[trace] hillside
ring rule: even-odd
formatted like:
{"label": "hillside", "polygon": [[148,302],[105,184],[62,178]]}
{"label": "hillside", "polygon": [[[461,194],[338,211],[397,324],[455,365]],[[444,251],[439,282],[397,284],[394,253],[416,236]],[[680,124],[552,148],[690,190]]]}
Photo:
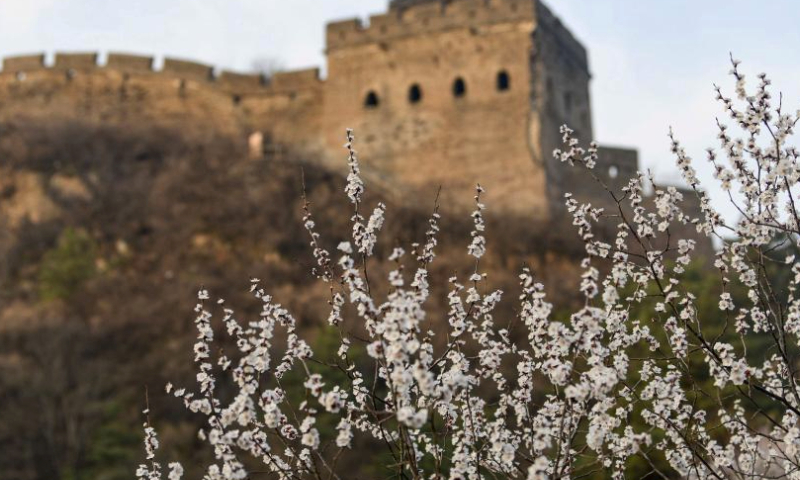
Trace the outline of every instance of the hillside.
{"label": "hillside", "polygon": [[[332,248],[349,233],[349,205],[342,191],[345,154],[340,171],[330,171],[287,154],[283,160],[249,159],[239,129],[219,130],[152,120],[72,118],[29,108],[26,113],[5,114],[0,122],[0,386],[3,421],[0,425],[0,469],[9,479],[128,478],[141,457],[140,426],[146,385],[168,454],[201,455],[187,442],[194,427],[178,403],[159,393],[168,379],[190,385],[190,346],[193,341],[193,307],[196,290],[202,285],[240,311],[254,313],[260,306],[246,294],[250,277],[260,277],[277,300],[290,308],[312,337],[325,333],[320,326],[327,314],[326,291],[309,273],[313,262],[302,222],[302,175],[325,246]],[[531,264],[555,293],[570,291],[564,287],[575,279],[574,252],[549,229],[512,218],[491,217],[488,226],[489,253],[485,265],[493,284],[514,294],[520,265]],[[387,199],[368,185],[368,208],[380,200],[388,203],[388,222],[378,246],[380,258],[385,258],[395,244],[422,240],[436,192],[426,199]],[[443,284],[452,273],[470,268],[465,254],[471,219],[444,214],[441,255],[433,266],[434,281]],[[445,292],[436,292],[436,311],[444,312]],[[385,265],[371,265],[374,276],[385,273]],[[485,199],[491,209],[491,191]]]}

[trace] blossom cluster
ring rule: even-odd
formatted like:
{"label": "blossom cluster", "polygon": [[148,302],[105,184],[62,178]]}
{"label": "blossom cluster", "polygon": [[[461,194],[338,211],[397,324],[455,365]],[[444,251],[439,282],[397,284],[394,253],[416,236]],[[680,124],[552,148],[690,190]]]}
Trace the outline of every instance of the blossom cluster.
{"label": "blossom cluster", "polygon": [[[336,363],[319,357],[299,335],[295,318],[253,279],[251,291],[261,303],[260,317],[247,323],[201,289],[196,310],[196,387],[167,390],[207,421],[199,436],[212,447],[217,462],[207,468],[205,479],[246,479],[252,463],[279,479],[345,479],[336,462],[359,438],[385,449],[397,477],[416,479],[529,479],[584,478],[596,472],[622,479],[634,458],[662,477],[709,478],[800,478],[800,392],[797,385],[800,330],[800,263],[792,256],[778,257],[782,245],[798,246],[800,223],[796,204],[799,175],[798,150],[788,143],[800,115],[773,105],[767,77],[761,74],[754,93],[748,93],[738,62],[733,62],[736,101],[716,91],[734,126],[719,123],[719,148],[707,151],[714,174],[742,216],[736,224],[728,224],[712,205],[687,154],[670,132],[678,167],[701,207],[699,215],[684,212],[684,191],[657,186],[651,177],[640,172],[619,191],[608,191],[617,207],[610,212],[567,196],[566,205],[584,247],[577,307],[566,314],[558,312],[532,268],[521,269],[514,319],[495,318],[498,304],[511,294],[489,288],[479,260],[487,253],[482,186],[476,188],[473,230],[465,251],[475,262],[468,278],[448,278],[446,322],[429,316],[430,264],[435,261],[440,215],[435,207],[423,242],[392,249],[384,297],[370,284],[369,265],[383,226],[386,206],[379,203],[367,219],[362,214],[365,191],[351,130],[347,130],[348,174],[345,192],[353,207],[350,238],[328,251],[306,204],[304,222],[317,263],[317,276],[331,286],[329,328],[340,340]],[[701,316],[700,299],[682,283],[699,241],[716,237],[725,241],[709,264],[722,284],[715,316]],[[565,150],[555,151],[556,158],[592,172],[598,156],[596,144],[582,149],[569,128],[563,127]],[[137,473],[139,479],[161,479],[162,467],[154,461],[157,438],[149,422],[145,427],[147,460]],[[773,263],[790,272],[783,300],[767,275]],[[234,355],[211,354],[220,328],[237,347]],[[290,374],[302,377],[303,400],[294,404],[285,381]],[[768,338],[769,347],[755,355],[747,351],[748,337]],[[237,387],[233,397],[219,393],[220,380]],[[616,226],[609,238],[597,230],[604,221]],[[183,469],[171,463],[169,480],[180,478]],[[321,427],[322,419],[334,419],[332,436]],[[733,285],[743,285],[746,295],[733,296]],[[687,226],[698,235],[682,238]],[[222,317],[215,326],[213,310],[219,310]],[[367,353],[357,356],[354,344]]]}

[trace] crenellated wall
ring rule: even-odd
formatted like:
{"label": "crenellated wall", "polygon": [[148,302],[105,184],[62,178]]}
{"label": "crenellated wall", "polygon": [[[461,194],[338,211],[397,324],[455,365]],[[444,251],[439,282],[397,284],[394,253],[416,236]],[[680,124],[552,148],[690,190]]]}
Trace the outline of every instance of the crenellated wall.
{"label": "crenellated wall", "polygon": [[8,57],[0,60],[0,75],[6,83],[13,77],[19,82],[26,80],[31,73],[50,75],[56,77],[62,76],[65,70],[73,74],[102,74],[106,72],[119,72],[128,78],[132,75],[157,75],[166,83],[172,83],[176,80],[192,81],[207,84],[207,86],[239,97],[250,94],[260,95],[281,94],[288,94],[295,91],[318,88],[322,81],[318,68],[294,71],[278,72],[269,80],[260,74],[231,72],[224,70],[216,74],[213,66],[188,60],[164,57],[161,68],[155,69],[155,58],[151,56],[142,56],[123,53],[108,53],[104,64],[98,63],[101,57],[100,53],[67,53],[57,52],[54,56],[53,66],[45,64],[45,54]]}
{"label": "crenellated wall", "polygon": [[122,122],[153,121],[187,125],[182,130],[224,131],[245,137],[253,131],[263,132],[270,139],[283,144],[299,146],[310,155],[320,155],[320,142],[314,142],[321,129],[323,85],[319,69],[280,72],[267,79],[261,75],[222,71],[217,74],[211,65],[167,57],[157,70],[154,57],[110,52],[101,65],[98,53],[65,53],[57,52],[51,65],[46,64],[44,54],[10,57],[0,62],[0,118],[21,117],[43,110],[52,116],[109,119]]}
{"label": "crenellated wall", "polygon": [[326,39],[328,52],[370,42],[390,42],[402,37],[434,33],[449,29],[470,28],[498,23],[515,22],[525,19],[534,20],[532,0],[452,0],[448,2],[431,1],[417,2],[409,6],[401,6],[396,3],[391,4],[388,13],[370,16],[369,23],[365,25],[360,19],[350,19],[329,23],[326,30]]}
{"label": "crenellated wall", "polygon": [[199,63],[185,60],[169,58],[164,59],[162,70],[165,74],[187,79],[200,80],[198,81],[208,80],[210,81],[214,79],[213,68],[209,65]]}
{"label": "crenellated wall", "polygon": [[[219,71],[210,65],[169,57],[158,63],[153,57],[111,52],[104,56],[86,52],[56,53],[50,66],[44,54],[5,58],[0,71],[0,119],[22,117],[38,111],[54,116],[122,122],[168,123],[183,131],[211,133],[224,131],[242,138],[263,138],[267,143],[331,165],[342,166],[344,129],[355,128],[364,171],[394,194],[431,202],[441,186],[443,203],[471,210],[474,185],[479,182],[488,189],[487,202],[493,210],[541,220],[559,214],[565,191],[574,191],[591,200],[603,195],[587,177],[552,160],[551,152],[561,144],[560,125],[567,123],[587,142],[593,138],[589,92],[590,74],[586,49],[539,0],[394,0],[386,13],[371,16],[368,22],[354,19],[332,22],[326,27],[327,79],[322,79],[318,68],[276,73],[269,78],[256,74]],[[602,149],[600,173],[609,184],[626,175],[638,167],[635,150]]]}

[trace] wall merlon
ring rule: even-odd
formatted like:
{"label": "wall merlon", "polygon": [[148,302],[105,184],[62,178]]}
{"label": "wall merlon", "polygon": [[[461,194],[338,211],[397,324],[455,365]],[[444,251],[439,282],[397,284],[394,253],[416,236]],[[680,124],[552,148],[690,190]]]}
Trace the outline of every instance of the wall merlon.
{"label": "wall merlon", "polygon": [[98,53],[56,53],[54,67],[60,69],[67,69],[84,70],[97,68],[98,64]]}
{"label": "wall merlon", "polygon": [[213,68],[210,66],[205,64],[178,59],[169,58],[165,58],[162,71],[170,74],[184,78],[188,78],[196,80],[212,80]]}
{"label": "wall merlon", "polygon": [[331,22],[329,22],[326,27],[329,32],[337,33],[342,32],[353,32],[362,30],[364,27],[363,23],[360,18],[352,18]]}
{"label": "wall merlon", "polygon": [[328,40],[348,40],[350,35],[356,34],[362,32],[365,28],[360,18],[354,18],[330,23],[326,25],[326,31]]}
{"label": "wall merlon", "polygon": [[288,89],[293,89],[293,90],[313,87],[321,84],[320,68],[311,68],[302,70],[283,72],[279,72],[273,75],[270,80],[270,87],[281,90]]}
{"label": "wall merlon", "polygon": [[215,81],[222,86],[234,90],[244,90],[261,88],[265,86],[265,77],[261,74],[248,74],[226,71],[222,71]]}
{"label": "wall merlon", "polygon": [[36,55],[28,55],[9,57],[2,60],[2,68],[3,72],[22,72],[47,68],[44,63],[45,59],[45,55],[44,53]]}
{"label": "wall merlon", "polygon": [[379,31],[384,31],[394,25],[397,25],[396,16],[388,14],[377,14],[370,16],[370,28],[376,29]]}
{"label": "wall merlon", "polygon": [[154,58],[150,56],[142,56],[129,54],[115,53],[109,53],[107,59],[106,67],[108,68],[117,69],[126,72],[152,72],[153,68]]}
{"label": "wall merlon", "polygon": [[328,49],[334,48],[341,45],[351,44],[360,40],[358,34],[362,32],[364,28],[360,19],[356,18],[332,22],[326,25],[326,45]]}

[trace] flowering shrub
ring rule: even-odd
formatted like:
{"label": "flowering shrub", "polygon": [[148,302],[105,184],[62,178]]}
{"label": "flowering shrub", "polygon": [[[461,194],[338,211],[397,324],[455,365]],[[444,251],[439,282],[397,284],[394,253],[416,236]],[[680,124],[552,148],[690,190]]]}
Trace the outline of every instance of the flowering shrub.
{"label": "flowering shrub", "polygon": [[[333,252],[325,248],[306,201],[304,222],[316,262],[314,274],[330,287],[328,323],[340,340],[335,363],[319,357],[298,333],[296,319],[253,279],[251,291],[263,306],[259,318],[246,322],[203,289],[197,297],[196,388],[166,388],[208,422],[198,435],[212,447],[217,462],[207,468],[206,478],[343,479],[337,463],[363,437],[390,457],[385,476],[411,479],[546,478],[624,477],[632,461],[644,462],[653,478],[800,478],[800,394],[797,387],[800,326],[800,261],[780,253],[800,239],[800,219],[797,212],[798,151],[788,143],[800,113],[788,114],[772,101],[765,74],[751,95],[735,61],[736,98],[727,98],[718,87],[716,96],[730,114],[731,126],[719,122],[720,149],[709,149],[707,158],[742,219],[729,225],[711,205],[684,150],[672,134],[672,148],[683,177],[700,200],[702,216],[695,218],[682,211],[682,192],[655,186],[651,203],[642,192],[652,179],[641,173],[619,191],[608,190],[618,208],[609,212],[567,197],[566,204],[587,253],[582,261],[581,306],[566,316],[556,315],[533,271],[520,271],[517,318],[495,318],[493,312],[506,293],[489,289],[480,262],[485,253],[483,188],[476,189],[472,234],[465,251],[475,262],[468,279],[450,278],[446,319],[432,318],[425,310],[430,291],[428,266],[435,261],[440,217],[435,207],[423,242],[392,250],[386,297],[379,296],[368,267],[384,221],[386,207],[380,203],[365,217],[364,192],[351,130],[347,134],[349,174],[345,191],[352,205],[352,235]],[[733,237],[723,243],[712,264],[722,288],[716,313],[707,316],[684,282],[698,239]],[[580,147],[568,127],[562,127],[565,149],[554,152],[559,159],[591,170],[597,157],[596,146]],[[149,421],[145,424],[147,461],[136,473],[140,479],[162,479],[162,467],[155,460],[157,436]],[[219,326],[237,347],[235,354],[211,353],[218,341],[212,310],[220,310]],[[287,376],[302,377],[303,398],[296,403],[288,393]],[[775,291],[773,265],[790,270],[784,292]],[[617,227],[611,240],[596,234],[598,224],[610,221]],[[696,237],[676,238],[674,229],[694,225]],[[167,478],[174,480],[183,476],[180,464],[169,464]],[[750,351],[751,339],[767,340],[766,347]],[[220,383],[236,385],[233,396],[221,392]],[[335,426],[332,433],[320,427],[323,421]]]}

